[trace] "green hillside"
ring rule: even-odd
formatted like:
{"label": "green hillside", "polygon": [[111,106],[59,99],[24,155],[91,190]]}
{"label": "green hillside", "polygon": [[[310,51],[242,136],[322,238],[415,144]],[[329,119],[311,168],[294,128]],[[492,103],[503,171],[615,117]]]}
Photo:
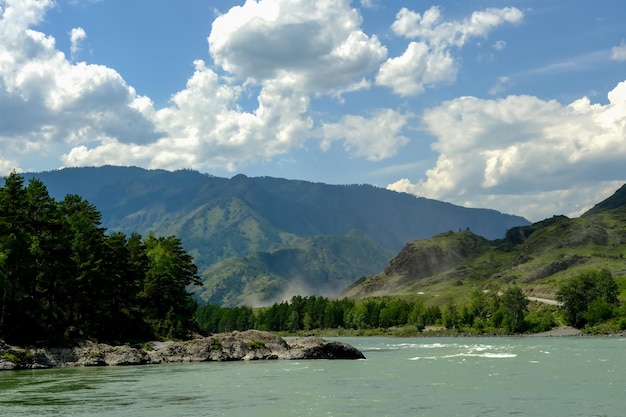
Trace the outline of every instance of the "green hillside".
{"label": "green hillside", "polygon": [[[352,285],[343,295],[354,298],[390,295],[412,295],[421,294],[428,304],[442,305],[452,300],[460,303],[466,301],[473,290],[513,283],[521,286],[527,295],[541,298],[554,299],[559,286],[564,281],[585,271],[606,268],[616,277],[622,291],[626,288],[626,205],[606,204],[579,218],[570,219],[564,216],[558,216],[527,226],[516,227],[509,230],[504,239],[488,241],[469,231],[447,232],[429,239],[409,242],[383,272],[365,278]],[[624,187],[612,198],[614,202],[626,191]]]}

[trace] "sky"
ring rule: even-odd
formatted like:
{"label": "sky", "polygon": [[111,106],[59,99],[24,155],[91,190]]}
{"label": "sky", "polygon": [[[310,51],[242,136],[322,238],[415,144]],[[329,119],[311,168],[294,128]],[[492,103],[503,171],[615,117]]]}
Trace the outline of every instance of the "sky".
{"label": "sky", "polygon": [[172,170],[191,169],[217,176],[268,176],[336,184],[368,184],[469,207],[490,208],[536,221],[557,215],[576,217],[626,183],[626,2],[619,0],[482,0],[478,1],[288,0],[229,1],[187,0],[0,0],[0,173],[44,171],[66,167],[116,165]]}

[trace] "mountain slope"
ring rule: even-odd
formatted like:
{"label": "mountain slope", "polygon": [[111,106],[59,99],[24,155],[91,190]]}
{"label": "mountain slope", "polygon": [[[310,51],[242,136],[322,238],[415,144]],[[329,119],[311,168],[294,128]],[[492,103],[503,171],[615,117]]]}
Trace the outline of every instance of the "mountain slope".
{"label": "mountain slope", "polygon": [[[53,197],[61,200],[67,194],[78,194],[96,206],[102,214],[103,225],[111,232],[137,233],[146,234],[151,231],[159,235],[177,235],[194,258],[202,274],[216,263],[235,257],[244,257],[259,252],[274,252],[304,238],[321,235],[342,236],[355,231],[367,236],[383,248],[397,251],[408,241],[425,238],[444,231],[466,229],[490,239],[502,237],[508,228],[530,224],[525,219],[485,209],[469,209],[434,200],[430,200],[367,185],[340,186],[264,177],[254,178],[238,175],[230,179],[215,177],[188,170],[174,172],[127,167],[104,166],[99,168],[72,168],[49,172],[24,174],[26,178],[37,177],[45,183]],[[330,288],[321,284],[311,289],[318,294],[329,294]],[[354,276],[354,271],[346,269],[341,273],[347,277]]]}
{"label": "mountain slope", "polygon": [[561,281],[572,277],[585,270],[607,268],[617,277],[626,277],[626,204],[615,203],[616,198],[605,204],[600,203],[597,207],[607,207],[578,218],[571,219],[564,216],[556,216],[531,225],[512,228],[507,232],[504,239],[488,241],[468,231],[456,233],[451,232],[438,235],[432,238],[409,243],[390,263],[384,271],[358,281],[345,291],[343,295],[356,298],[375,296],[423,293],[429,302],[437,304],[468,297],[472,290],[513,282],[523,286],[526,292],[538,297],[553,298]]}
{"label": "mountain slope", "polygon": [[583,217],[598,213],[598,212],[610,210],[617,208],[622,207],[626,205],[626,184],[621,187],[610,197],[597,204],[592,208],[583,214]]}
{"label": "mountain slope", "polygon": [[320,236],[299,239],[286,247],[270,252],[259,252],[243,257],[236,257],[222,261],[205,270],[203,274],[203,287],[198,290],[197,295],[206,303],[226,306],[249,305],[264,305],[290,298],[294,295],[312,294],[328,296],[333,296],[360,277],[379,271],[390,259],[392,252],[382,247],[366,236],[359,233],[354,232],[344,236]]}

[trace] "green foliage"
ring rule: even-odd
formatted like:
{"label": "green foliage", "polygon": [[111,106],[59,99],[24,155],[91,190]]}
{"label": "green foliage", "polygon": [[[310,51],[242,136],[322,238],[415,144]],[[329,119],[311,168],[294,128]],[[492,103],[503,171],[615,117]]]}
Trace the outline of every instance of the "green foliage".
{"label": "green foliage", "polygon": [[460,320],[459,313],[457,307],[455,303],[451,301],[446,306],[443,312],[443,322],[444,326],[448,329],[453,329],[458,328],[460,324]]}
{"label": "green foliage", "polygon": [[513,333],[521,332],[524,330],[525,320],[525,314],[528,310],[529,301],[524,294],[522,290],[519,286],[511,286],[505,290],[501,297],[501,306],[504,316],[504,326],[508,332]]}
{"label": "green foliage", "polygon": [[4,186],[0,188],[0,338],[17,342],[71,343],[82,338],[122,341],[146,338],[176,338],[185,336],[194,329],[193,314],[196,307],[185,287],[197,281],[197,271],[190,256],[184,250],[179,240],[173,237],[157,238],[152,234],[145,239],[136,234],[127,237],[119,232],[108,236],[101,224],[101,215],[91,203],[76,195],[67,195],[62,201],[54,201],[41,181],[32,178],[26,186],[21,175],[14,173],[5,178]]}
{"label": "green foliage", "polygon": [[10,362],[12,362],[16,364],[22,363],[21,359],[14,354],[8,353],[1,353],[0,355],[6,360]]}
{"label": "green foliage", "polygon": [[597,298],[591,302],[583,316],[589,326],[593,326],[602,322],[606,321],[610,319],[614,316],[614,307],[610,304],[603,298]]}
{"label": "green foliage", "polygon": [[[556,324],[551,310],[528,312],[529,302],[519,286],[509,286],[501,292],[496,289],[487,292],[477,291],[473,294],[471,302],[460,307],[450,301],[442,310],[437,306],[425,306],[420,297],[411,301],[400,297],[384,297],[359,300],[341,299],[332,300],[314,296],[309,297],[295,296],[289,301],[274,304],[269,307],[253,310],[246,307],[236,307],[232,308],[209,305],[199,307],[196,313],[196,319],[202,332],[206,333],[239,330],[256,329],[293,334],[301,332],[309,333],[322,329],[335,329],[351,331],[350,335],[380,334],[413,335],[425,330],[427,326],[443,326],[452,331],[473,334],[489,333],[493,334],[516,333],[527,331],[547,331]],[[225,323],[230,323],[231,327],[225,327]]]}
{"label": "green foliage", "polygon": [[548,331],[556,326],[556,322],[554,313],[546,308],[541,310],[533,311],[526,315],[525,322],[525,327],[528,332],[535,333],[545,332]]}
{"label": "green foliage", "polygon": [[619,301],[618,297],[619,291],[617,284],[609,270],[605,269],[588,271],[580,274],[568,281],[562,284],[557,294],[557,300],[563,304],[566,322],[574,327],[581,328],[588,324],[592,325],[612,317],[614,308],[619,305]]}
{"label": "green foliage", "polygon": [[211,346],[211,349],[217,351],[221,351],[223,347],[220,339],[218,338],[213,338]]}
{"label": "green foliage", "polygon": [[252,340],[249,344],[250,349],[254,349],[253,350],[257,349],[261,349],[266,347],[265,343],[261,341],[256,340]]}

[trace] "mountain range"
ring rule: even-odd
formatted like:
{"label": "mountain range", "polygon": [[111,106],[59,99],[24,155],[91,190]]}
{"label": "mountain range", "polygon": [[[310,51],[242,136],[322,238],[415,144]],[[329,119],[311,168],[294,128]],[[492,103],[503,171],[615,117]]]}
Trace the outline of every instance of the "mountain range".
{"label": "mountain range", "polygon": [[176,235],[194,258],[205,286],[196,290],[199,301],[228,306],[244,304],[267,304],[296,291],[301,295],[335,295],[358,279],[381,271],[406,243],[448,231],[470,231],[486,239],[501,239],[509,229],[530,224],[526,219],[492,210],[467,208],[368,185],[334,185],[268,177],[251,177],[237,175],[229,179],[209,175],[190,170],[170,171],[125,167],[106,166],[102,167],[71,168],[37,173],[25,173],[24,178],[38,178],[46,185],[51,196],[60,200],[68,194],[77,194],[96,206],[102,214],[103,225],[110,232]]}

